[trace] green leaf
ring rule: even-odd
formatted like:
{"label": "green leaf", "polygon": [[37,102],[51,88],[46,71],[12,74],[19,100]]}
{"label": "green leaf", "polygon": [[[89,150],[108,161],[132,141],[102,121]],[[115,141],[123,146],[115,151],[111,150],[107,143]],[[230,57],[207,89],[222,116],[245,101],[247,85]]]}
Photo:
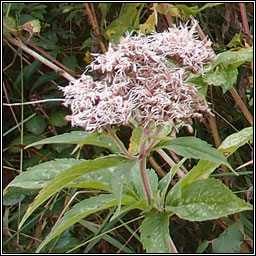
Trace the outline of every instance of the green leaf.
{"label": "green leaf", "polygon": [[62,111],[53,112],[53,113],[49,115],[49,122],[52,126],[61,127],[62,127],[68,124],[68,121],[65,120],[65,118],[68,114],[69,112],[65,110],[60,110]]}
{"label": "green leaf", "polygon": [[213,253],[222,253],[220,254],[227,253],[241,253],[241,245],[243,241],[244,237],[242,233],[241,233],[239,229],[232,227],[230,227],[224,231],[218,238],[213,240],[212,245]]}
{"label": "green leaf", "polygon": [[34,211],[38,207],[58,191],[64,187],[68,184],[80,177],[90,172],[94,172],[102,169],[107,168],[113,167],[119,164],[120,162],[125,160],[125,158],[118,156],[110,156],[106,157],[100,158],[93,160],[88,160],[80,164],[72,166],[72,167],[57,175],[57,177],[53,180],[42,190],[40,192],[31,205],[30,205],[22,219],[19,226],[21,227],[27,219]]}
{"label": "green leaf", "polygon": [[238,72],[237,67],[233,65],[229,65],[228,67],[224,67],[218,66],[215,71],[211,72],[209,72],[204,76],[203,81],[209,85],[220,86],[222,87],[223,93],[227,92],[236,82],[237,80]]}
{"label": "green leaf", "polygon": [[250,140],[253,138],[253,127],[247,127],[240,131],[233,134],[232,134],[225,139],[219,147],[218,150],[221,152],[230,154],[236,151],[237,149],[245,144]]}
{"label": "green leaf", "polygon": [[208,178],[210,179],[194,181],[196,182],[189,184],[182,187],[181,192],[181,197],[177,205],[167,205],[166,210],[176,214],[181,218],[186,219],[190,221],[203,221],[207,220],[216,219],[235,213],[247,210],[251,210],[254,208],[250,204],[239,198],[230,190],[218,179]]}
{"label": "green leaf", "polygon": [[118,43],[120,38],[126,31],[130,31],[136,28],[136,20],[137,20],[144,5],[144,3],[124,3],[122,10],[118,18],[111,22],[111,24],[106,28],[104,32],[104,36],[113,43],[116,44]]}
{"label": "green leaf", "polygon": [[[129,204],[122,206],[118,214],[116,212],[118,211],[116,211],[111,219],[111,221],[124,213],[132,210],[137,209],[142,210],[140,211],[147,210],[145,209],[149,206],[147,206],[147,202],[145,198],[143,199],[138,200],[140,201],[135,201]],[[128,196],[127,194],[126,196]]]}
{"label": "green leaf", "polygon": [[235,67],[237,67],[241,65],[246,62],[250,62],[253,61],[253,47],[248,47],[250,48],[243,48],[237,51],[228,51],[221,53],[218,55],[216,60],[212,62],[211,63],[211,69],[213,70],[216,66],[221,64],[221,65],[225,66],[232,65]]}
{"label": "green leaf", "polygon": [[167,213],[161,213],[151,212],[151,213],[147,215],[143,221],[141,226],[140,229],[143,246],[146,250],[147,253],[170,253],[171,251],[170,245],[169,228],[169,217]]}
{"label": "green leaf", "polygon": [[75,165],[77,165],[85,161],[86,160],[66,159],[55,159],[55,160],[42,163],[29,169],[28,171],[24,172],[17,176],[15,178],[11,183],[9,183],[8,187],[19,187],[29,189],[40,189],[46,186],[51,180],[55,179],[57,175]]}
{"label": "green leaf", "polygon": [[[193,182],[199,179],[205,179],[209,177],[209,176],[220,164],[213,163],[206,160],[200,160],[197,165],[192,168],[187,175],[183,177],[171,190],[168,195],[166,199],[169,205],[171,202],[176,200],[180,196],[180,192],[181,188],[185,185]],[[229,156],[235,152],[238,148],[242,146],[246,143],[252,138],[253,132],[253,127],[247,127],[242,130],[227,137],[222,143],[218,149],[219,152],[227,154]]]}
{"label": "green leaf", "polygon": [[134,161],[129,161],[119,164],[116,168],[114,172],[114,175],[112,183],[113,191],[113,192],[117,199],[118,203],[118,207],[114,215],[112,216],[111,221],[116,218],[117,215],[119,215],[121,207],[121,203],[123,191],[124,184],[126,180],[130,177],[130,173],[135,164],[139,165],[138,164],[138,160],[132,160]]}
{"label": "green leaf", "polygon": [[55,136],[42,140],[38,141],[27,146],[26,148],[33,146],[41,145],[46,144],[53,144],[57,143],[72,144],[77,144],[81,147],[84,145],[92,145],[109,148],[113,153],[118,153],[121,151],[120,150],[112,138],[104,134],[92,133],[80,131],[72,131],[72,132],[59,135]]}
{"label": "green leaf", "polygon": [[180,9],[183,10],[184,13],[187,18],[191,15],[194,16],[195,16],[200,12],[207,8],[213,7],[219,5],[223,3],[208,3],[206,4],[202,7],[198,9],[198,6],[195,6],[189,7],[186,5],[181,4],[175,5],[175,7]]}
{"label": "green leaf", "polygon": [[219,163],[229,165],[224,156],[209,144],[201,139],[189,136],[190,137],[180,137],[166,142],[162,142],[156,145],[157,146],[153,149],[163,148],[167,148],[173,150],[174,152],[187,158],[201,159],[210,161],[214,163]]}
{"label": "green leaf", "polygon": [[38,135],[44,132],[45,128],[46,128],[47,124],[43,117],[41,116],[36,116],[34,117],[25,123],[25,127],[26,127],[28,131],[36,135]]}
{"label": "green leaf", "polygon": [[15,205],[20,202],[26,197],[33,197],[39,192],[36,190],[29,190],[21,188],[13,188],[15,187],[11,188],[3,195],[3,204],[7,206],[11,206]]}
{"label": "green leaf", "polygon": [[[40,245],[36,251],[37,254],[47,243],[48,243],[54,238],[61,234],[62,232],[80,220],[91,214],[114,206],[117,205],[117,201],[114,195],[112,194],[105,194],[97,196],[91,197],[88,199],[86,199],[81,202],[77,204],[63,216],[60,220],[53,228],[49,235],[46,238]],[[129,197],[125,196],[127,197],[124,197],[122,202],[125,204],[130,203],[134,200],[133,198]]]}
{"label": "green leaf", "polygon": [[140,150],[140,146],[142,138],[144,131],[144,129],[140,126],[138,126],[133,130],[132,135],[130,139],[130,142],[128,150],[131,154],[136,155]]}
{"label": "green leaf", "polygon": [[170,172],[161,179],[158,186],[158,190],[160,190],[161,194],[161,203],[163,206],[165,198],[167,191],[168,188],[171,181],[173,177],[176,173],[177,171],[181,166],[187,159],[188,158],[184,158],[181,160],[171,168]]}

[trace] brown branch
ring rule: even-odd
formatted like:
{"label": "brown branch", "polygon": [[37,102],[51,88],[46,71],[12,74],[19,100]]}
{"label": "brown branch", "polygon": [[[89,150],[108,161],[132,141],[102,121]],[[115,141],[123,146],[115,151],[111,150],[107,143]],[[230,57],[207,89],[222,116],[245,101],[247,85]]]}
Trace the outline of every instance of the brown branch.
{"label": "brown branch", "polygon": [[[85,3],[83,4],[86,10],[88,17],[90,23],[92,27],[95,31],[97,35],[100,35],[101,34],[100,31],[97,21],[95,13],[93,6],[93,4],[91,4],[91,10],[90,8],[88,4],[89,3]],[[101,39],[99,39],[100,46],[101,48],[101,50],[104,54],[107,51],[105,46]]]}
{"label": "brown branch", "polygon": [[152,156],[150,156],[149,159],[150,164],[151,164],[154,169],[159,175],[159,176],[164,177],[166,174],[158,164]]}
{"label": "brown branch", "polygon": [[236,102],[242,111],[247,120],[252,127],[253,125],[253,118],[252,116],[245,105],[240,96],[237,92],[235,88],[233,86],[229,91]]}
{"label": "brown branch", "polygon": [[14,45],[21,49],[25,52],[32,56],[34,58],[38,60],[44,64],[45,65],[52,69],[57,73],[64,77],[66,80],[71,81],[76,79],[73,77],[68,73],[62,69],[45,58],[23,44],[20,40],[15,39],[9,36],[4,34],[4,38]]}
{"label": "brown branch", "polygon": [[52,56],[48,53],[39,47],[34,44],[26,38],[24,37],[15,30],[10,28],[7,23],[3,22],[4,26],[16,37],[22,39],[27,44],[33,48],[44,56],[46,57],[54,63],[59,66],[64,70],[67,72],[69,72],[77,76],[78,77],[80,77],[80,75],[78,75],[72,70],[68,68],[57,60]]}
{"label": "brown branch", "polygon": [[244,3],[239,3],[240,10],[242,21],[243,26],[244,30],[245,33],[249,35],[250,33],[248,22],[246,10],[245,5]]}
{"label": "brown branch", "polygon": [[167,12],[166,15],[165,13],[165,17],[170,28],[171,26],[171,28],[174,27],[172,20],[172,18],[169,12],[166,11],[168,10],[168,5],[165,3],[160,3],[160,4],[165,12]]}

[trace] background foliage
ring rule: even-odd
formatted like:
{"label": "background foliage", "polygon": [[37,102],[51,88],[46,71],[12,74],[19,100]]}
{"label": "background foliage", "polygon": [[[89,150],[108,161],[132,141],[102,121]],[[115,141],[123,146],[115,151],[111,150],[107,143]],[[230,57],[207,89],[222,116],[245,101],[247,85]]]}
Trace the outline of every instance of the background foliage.
{"label": "background foliage", "polygon": [[[25,45],[40,53],[51,62],[57,65],[74,77],[79,77],[93,57],[90,53],[100,53],[105,51],[109,41],[116,44],[125,31],[138,30],[148,34],[154,28],[161,32],[173,23],[186,22],[192,15],[198,20],[203,32],[213,41],[213,48],[216,53],[223,53],[223,59],[213,65],[212,74],[199,81],[197,77],[192,78],[195,84],[205,85],[203,91],[214,109],[215,117],[213,122],[205,120],[194,125],[196,136],[218,147],[216,138],[222,141],[229,135],[251,125],[251,115],[253,111],[253,95],[252,72],[248,56],[250,52],[253,16],[252,4],[247,2],[244,13],[239,3],[181,4],[158,5],[150,3],[96,3],[92,4],[72,3],[3,3],[4,21],[16,34],[6,27],[2,30],[8,37],[25,38]],[[83,163],[84,159],[92,159],[112,153],[117,153],[118,149],[113,142],[103,136],[97,142],[93,137],[81,136],[82,129],[72,127],[64,118],[69,112],[59,101],[20,106],[3,107],[3,183],[5,187],[19,174],[38,164],[57,158],[62,158],[61,164],[67,168],[72,165],[74,161]],[[65,207],[70,208],[69,202],[71,198],[77,203],[98,193],[87,184],[83,185],[86,189],[78,189],[76,185],[63,189],[35,211],[27,223],[19,231],[18,226],[28,206],[33,200],[39,189],[53,178],[47,171],[50,165],[59,164],[55,162],[47,162],[44,167],[46,171],[42,175],[42,183],[26,184],[26,179],[20,181],[23,186],[16,188],[12,187],[4,199],[4,237],[3,250],[7,253],[35,252],[40,242],[44,239],[60,216]],[[67,252],[114,253],[118,251],[128,253],[142,253],[144,250],[140,241],[148,238],[138,236],[141,223],[137,210],[129,212],[129,216],[123,213],[114,221],[108,222],[114,211],[102,206],[103,212],[92,214],[85,220],[71,226],[59,237],[53,240],[44,248],[44,252],[60,253]],[[218,253],[229,248],[229,253],[252,252],[252,222],[253,216],[251,212],[244,212],[229,218],[202,222],[183,220],[174,215],[170,220],[171,234],[179,252],[189,253],[194,252]],[[24,102],[45,99],[62,98],[62,93],[58,90],[58,86],[64,86],[68,83],[64,77],[11,43],[5,36],[3,46],[3,94],[5,103]],[[210,176],[218,178],[242,199],[251,202],[252,166],[248,164],[239,170],[239,177],[226,173],[224,168],[219,168]],[[252,160],[252,146],[246,144],[229,157],[229,161],[234,169]],[[131,129],[121,127],[117,133],[127,147],[130,143]],[[169,165],[155,152],[153,156],[164,175],[169,172]],[[143,234],[148,221],[155,221],[153,216],[148,215],[140,230]],[[226,52],[240,50],[244,51],[238,57]],[[48,138],[60,134],[54,143],[49,144]],[[91,17],[94,9],[98,24],[93,24]],[[185,168],[193,166],[195,160],[188,160]],[[181,129],[179,136],[190,135],[186,130]],[[91,180],[95,187],[98,177],[92,175]],[[159,222],[166,222],[169,220],[163,215]],[[222,69],[214,69],[214,65],[222,64]],[[107,172],[104,177],[107,186],[109,177]],[[27,190],[26,186],[34,185],[33,189]],[[158,22],[153,18],[156,12],[158,16]],[[84,245],[76,249],[73,248],[83,243]],[[24,148],[31,143],[33,147]],[[245,29],[247,21],[249,31]],[[98,190],[107,188],[98,186]],[[44,139],[40,144],[35,142]],[[214,129],[214,121],[218,129]]]}

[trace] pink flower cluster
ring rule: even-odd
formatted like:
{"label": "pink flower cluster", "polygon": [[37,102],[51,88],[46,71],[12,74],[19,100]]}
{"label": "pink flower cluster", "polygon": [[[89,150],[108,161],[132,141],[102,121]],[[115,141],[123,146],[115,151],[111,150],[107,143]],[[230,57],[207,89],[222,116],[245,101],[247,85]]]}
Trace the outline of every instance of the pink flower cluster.
{"label": "pink flower cluster", "polygon": [[[108,51],[104,54],[95,54],[96,58],[88,67],[85,73],[78,79],[70,82],[68,86],[61,88],[67,101],[63,104],[70,107],[72,113],[68,118],[73,126],[80,126],[89,131],[101,131],[108,125],[122,124],[127,126],[130,118],[134,118],[145,127],[150,121],[154,121],[158,125],[163,125],[167,122],[173,124],[174,127],[182,121],[190,124],[194,117],[201,118],[203,113],[210,113],[206,100],[198,95],[196,88],[185,81],[190,71],[201,74],[203,73],[203,64],[208,63],[216,57],[211,48],[208,40],[201,41],[196,38],[195,25],[190,28],[187,26],[176,28],[172,28],[162,33],[154,33],[148,36],[144,36],[140,34],[134,36],[128,34],[120,40],[120,44],[116,46],[110,44]],[[97,71],[100,79],[96,79],[84,74],[88,71]],[[176,67],[170,67],[170,63],[173,59],[176,63]]]}

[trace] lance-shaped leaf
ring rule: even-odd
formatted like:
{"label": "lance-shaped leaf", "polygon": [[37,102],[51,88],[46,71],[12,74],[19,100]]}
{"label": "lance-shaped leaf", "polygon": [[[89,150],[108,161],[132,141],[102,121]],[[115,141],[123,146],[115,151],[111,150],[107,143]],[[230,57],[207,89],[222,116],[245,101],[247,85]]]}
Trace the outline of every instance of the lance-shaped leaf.
{"label": "lance-shaped leaf", "polygon": [[217,179],[209,178],[210,179],[194,181],[196,182],[189,184],[182,187],[181,192],[181,197],[177,205],[166,205],[166,210],[172,213],[176,214],[181,218],[186,219],[192,221],[203,221],[207,220],[216,219],[235,213],[247,210],[252,210],[253,208],[251,204],[247,203],[243,200],[238,197],[230,190],[221,181]]}
{"label": "lance-shaped leaf", "polygon": [[[114,195],[112,194],[104,194],[102,195],[94,196],[84,200],[81,202],[77,204],[63,216],[57,224],[55,225],[50,233],[42,243],[41,243],[36,252],[37,253],[48,243],[53,239],[59,235],[65,230],[74,224],[87,216],[91,214],[113,206],[117,205],[117,201]],[[125,204],[130,203],[134,200],[132,197],[125,196],[121,202]]]}
{"label": "lance-shaped leaf", "polygon": [[223,155],[214,148],[209,144],[201,139],[189,136],[190,137],[181,137],[167,141],[158,143],[154,149],[161,148],[167,148],[173,150],[174,152],[187,158],[191,158],[198,159],[207,160],[214,163],[224,164],[228,166],[228,167],[232,169],[232,168]]}
{"label": "lance-shaped leaf", "polygon": [[57,175],[71,167],[75,165],[77,165],[85,161],[86,160],[66,159],[55,159],[55,160],[42,163],[31,168],[27,171],[26,172],[22,172],[20,175],[16,176],[14,180],[12,180],[11,184],[10,182],[7,188],[12,187],[18,187],[30,189],[40,189],[46,186],[51,180],[55,179]]}
{"label": "lance-shaped leaf", "polygon": [[[58,174],[63,172],[73,166],[81,163],[86,160],[66,159],[54,159],[56,160],[46,162],[35,166],[15,177],[15,179],[5,188],[4,194],[9,193],[9,187],[17,187],[29,189],[41,189],[47,186],[49,182],[56,178]],[[82,176],[70,183],[66,184],[65,188],[66,187],[86,188],[99,189],[108,191],[112,191],[112,186],[113,174],[115,167],[111,167],[102,169],[96,172],[86,174]]]}
{"label": "lance-shaped leaf", "polygon": [[[213,163],[209,161],[205,160],[200,160],[197,165],[192,168],[186,176],[185,176],[172,188],[167,197],[167,201],[170,205],[172,200],[173,201],[179,198],[180,193],[180,189],[185,185],[193,182],[199,179],[204,179],[208,178],[211,173],[221,164],[217,163]],[[251,127],[247,127],[242,130],[227,137],[222,143],[218,149],[219,152],[227,154],[227,156],[229,156],[234,153],[237,149],[247,143],[252,137],[253,132],[253,128]]]}
{"label": "lance-shaped leaf", "polygon": [[143,221],[141,226],[140,228],[141,234],[141,238],[143,245],[143,246],[146,250],[147,253],[170,253],[171,251],[170,246],[169,225],[169,218],[168,214],[163,212],[162,213],[150,212]]}
{"label": "lance-shaped leaf", "polygon": [[32,203],[27,210],[20,223],[19,229],[36,208],[46,201],[46,200],[68,184],[85,174],[103,169],[112,167],[118,165],[121,161],[125,161],[125,158],[118,156],[109,156],[107,157],[100,158],[93,160],[88,160],[80,164],[73,166],[65,171],[61,173],[53,180],[42,190],[41,190],[39,194]]}
{"label": "lance-shaped leaf", "polygon": [[105,134],[92,133],[83,131],[72,131],[72,132],[59,135],[44,139],[33,143],[28,145],[26,148],[39,145],[48,144],[62,143],[65,144],[76,144],[80,146],[81,147],[84,145],[92,145],[109,148],[113,153],[120,153],[120,150],[114,141],[111,137]]}

